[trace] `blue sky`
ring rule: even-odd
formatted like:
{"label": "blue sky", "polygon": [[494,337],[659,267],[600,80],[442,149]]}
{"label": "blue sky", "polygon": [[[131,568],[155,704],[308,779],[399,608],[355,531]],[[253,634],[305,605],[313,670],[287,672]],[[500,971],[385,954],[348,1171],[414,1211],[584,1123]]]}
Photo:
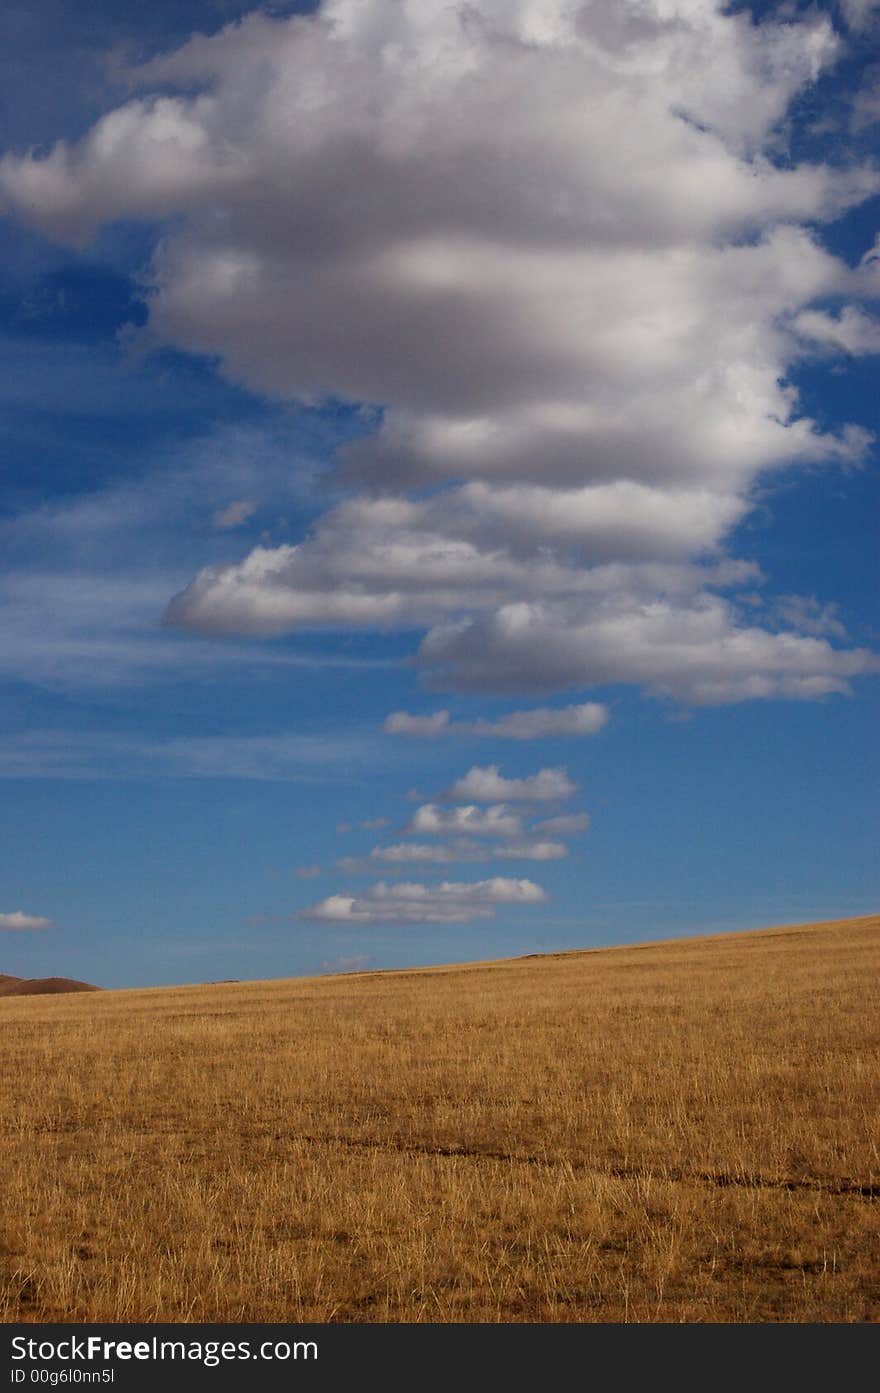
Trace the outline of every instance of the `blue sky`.
{"label": "blue sky", "polygon": [[820,6],[481,0],[467,7],[345,0],[256,11],[230,1],[72,7],[44,0],[3,12],[0,345],[5,432],[0,520],[0,971],[136,986],[476,959],[872,912],[876,907],[878,366],[880,343],[878,6],[867,0]]}

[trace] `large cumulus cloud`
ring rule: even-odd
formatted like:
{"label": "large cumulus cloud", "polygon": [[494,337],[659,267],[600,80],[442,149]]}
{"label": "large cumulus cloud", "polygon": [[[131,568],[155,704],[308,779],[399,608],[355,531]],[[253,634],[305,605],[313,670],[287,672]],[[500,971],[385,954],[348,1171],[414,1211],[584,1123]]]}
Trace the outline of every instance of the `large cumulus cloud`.
{"label": "large cumulus cloud", "polygon": [[326,0],[316,15],[275,21],[258,15],[131,74],[137,94],[97,123],[79,144],[1,162],[0,186],[12,205],[51,234],[80,241],[114,217],[171,218],[152,263],[151,339],[218,356],[225,373],[255,389],[302,400],[343,399],[379,407],[374,431],[344,448],[336,465],[339,482],[362,492],[331,509],[299,547],[258,548],[236,565],[204,571],[170,604],[169,622],[204,631],[268,634],[308,627],[425,627],[419,658],[434,685],[462,690],[541,691],[625,681],[691,702],[827,695],[877,666],[873,656],[790,624],[763,623],[736,603],[736,586],[755,583],[754,567],[728,559],[730,533],[748,512],[758,476],[800,463],[860,461],[870,441],[855,427],[828,434],[803,414],[787,374],[804,354],[877,351],[877,329],[856,301],[878,293],[876,258],[854,270],[830,254],[816,229],[880,188],[876,170],[775,159],[778,131],[792,101],[837,59],[841,41],[821,13],[760,24],[711,0],[404,0]]}

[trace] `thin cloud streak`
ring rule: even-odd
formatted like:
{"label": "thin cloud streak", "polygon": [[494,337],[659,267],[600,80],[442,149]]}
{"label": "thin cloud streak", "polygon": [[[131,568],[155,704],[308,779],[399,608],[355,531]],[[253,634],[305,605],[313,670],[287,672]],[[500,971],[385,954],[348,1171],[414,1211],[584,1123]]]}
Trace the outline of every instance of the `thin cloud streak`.
{"label": "thin cloud streak", "polygon": [[447,802],[471,799],[479,803],[514,802],[537,803],[564,801],[577,794],[578,785],[570,779],[564,767],[542,769],[533,775],[522,778],[506,778],[497,764],[486,766],[474,766],[443,792],[442,799]]}
{"label": "thin cloud streak", "polygon": [[369,736],[275,735],[260,736],[156,737],[152,739],[102,731],[37,730],[0,738],[0,779],[122,780],[127,779],[226,779],[265,782],[293,782],[348,781],[352,767],[367,768],[388,764]]}
{"label": "thin cloud streak", "polygon": [[28,914],[20,910],[0,913],[0,930],[15,931],[26,931],[48,929],[52,924],[52,920],[45,917]]}
{"label": "thin cloud streak", "polygon": [[543,904],[548,899],[543,889],[532,881],[498,877],[478,882],[443,882],[433,886],[415,882],[378,883],[361,894],[335,894],[300,912],[297,918],[319,922],[363,924],[456,924],[495,917],[497,907]]}
{"label": "thin cloud streak", "polygon": [[387,733],[421,739],[432,739],[449,736],[527,740],[598,734],[607,725],[610,715],[607,706],[591,702],[562,708],[536,708],[508,713],[492,721],[484,719],[468,720],[452,720],[448,711],[441,710],[426,716],[412,715],[405,711],[397,711],[387,716],[382,729]]}

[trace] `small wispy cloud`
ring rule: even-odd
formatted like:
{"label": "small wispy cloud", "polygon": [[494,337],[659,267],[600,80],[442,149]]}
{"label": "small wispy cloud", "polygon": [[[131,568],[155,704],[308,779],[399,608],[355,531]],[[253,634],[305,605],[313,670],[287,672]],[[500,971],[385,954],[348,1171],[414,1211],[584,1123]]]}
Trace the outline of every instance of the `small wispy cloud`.
{"label": "small wispy cloud", "polygon": [[550,802],[571,798],[579,787],[569,778],[565,767],[540,769],[536,774],[523,778],[507,778],[502,775],[498,765],[474,766],[462,777],[455,781],[442,795],[444,801],[450,802],[471,800],[480,803],[495,803],[519,801],[530,802]]}
{"label": "small wispy cloud", "polygon": [[322,961],[321,966],[322,971],[329,974],[343,974],[361,972],[368,969],[375,960],[374,955],[364,954],[357,954],[353,955],[342,956]]}
{"label": "small wispy cloud", "polygon": [[498,877],[477,882],[443,882],[437,885],[408,882],[393,884],[380,882],[360,894],[337,893],[299,912],[298,918],[322,922],[369,924],[378,923],[405,924],[438,923],[462,923],[494,917],[497,906],[531,905],[544,903],[548,897],[542,887],[531,881]]}
{"label": "small wispy cloud", "polygon": [[817,310],[808,310],[799,314],[793,322],[793,326],[800,336],[827,348],[855,356],[880,353],[880,321],[853,306],[847,306],[836,316]]}
{"label": "small wispy cloud", "polygon": [[494,860],[529,860],[544,861],[560,859],[568,855],[566,846],[560,842],[526,839],[495,844],[482,843],[474,839],[462,838],[448,842],[402,842],[374,847],[366,858],[342,858],[336,863],[339,870],[348,873],[373,872],[379,867],[389,870],[417,865],[439,865],[490,862]]}
{"label": "small wispy cloud", "polygon": [[607,724],[610,714],[607,707],[599,703],[591,702],[562,708],[537,708],[511,712],[492,721],[484,719],[466,720],[452,720],[447,709],[423,716],[413,715],[405,711],[392,712],[384,721],[383,730],[387,733],[422,739],[432,739],[449,736],[526,740],[564,736],[581,736],[597,734]]}
{"label": "small wispy cloud", "polygon": [[342,822],[337,824],[336,829],[337,833],[344,834],[359,830],[380,830],[390,825],[390,819],[386,817],[374,817],[355,822]]}
{"label": "small wispy cloud", "polygon": [[590,824],[590,818],[586,812],[574,814],[565,814],[549,818],[533,823],[530,829],[531,833],[539,833],[563,836],[576,834],[588,831]]}
{"label": "small wispy cloud", "polygon": [[37,930],[49,928],[52,923],[51,919],[45,917],[28,914],[20,910],[0,914],[0,930]]}
{"label": "small wispy cloud", "polygon": [[265,782],[311,782],[331,776],[344,780],[353,762],[379,761],[374,741],[354,735],[334,736],[283,733],[241,736],[231,735],[150,738],[143,735],[102,731],[36,730],[0,737],[0,778],[114,779],[136,777],[148,778],[229,779]]}
{"label": "small wispy cloud", "polygon": [[[552,861],[568,856],[568,846],[559,838],[586,831],[591,821],[585,812],[561,814],[533,821],[534,807],[527,826],[524,812],[505,801],[486,802],[491,796],[500,794],[527,805],[558,802],[572,796],[578,790],[564,768],[546,768],[522,779],[506,778],[497,765],[473,767],[435,800],[422,803],[401,831],[406,840],[374,846],[367,856],[343,857],[335,863],[338,870],[356,875],[382,869],[392,872],[418,865],[431,866],[499,860]],[[469,793],[475,801],[450,805],[450,799]],[[372,819],[356,825],[366,827],[386,825],[388,819]],[[341,824],[337,830],[353,830],[351,824]]]}
{"label": "small wispy cloud", "polygon": [[407,828],[408,832],[427,834],[458,834],[507,838],[520,835],[522,831],[522,821],[519,815],[513,812],[503,804],[496,804],[482,809],[473,803],[446,809],[432,803],[419,806]]}
{"label": "small wispy cloud", "polygon": [[226,507],[214,512],[211,519],[212,527],[216,530],[225,531],[234,529],[244,524],[257,511],[257,504],[250,500],[242,499],[231,503]]}
{"label": "small wispy cloud", "polygon": [[784,627],[797,629],[801,632],[819,636],[847,637],[847,631],[839,616],[839,605],[832,603],[823,604],[814,597],[793,594],[778,596],[770,607],[770,615]]}
{"label": "small wispy cloud", "polygon": [[865,31],[876,21],[880,4],[880,0],[841,0],[841,9],[848,26],[857,32]]}
{"label": "small wispy cloud", "polygon": [[534,840],[527,840],[519,842],[512,842],[506,845],[496,848],[495,854],[499,859],[547,861],[562,859],[568,854],[567,848],[563,843],[549,840],[538,841]]}

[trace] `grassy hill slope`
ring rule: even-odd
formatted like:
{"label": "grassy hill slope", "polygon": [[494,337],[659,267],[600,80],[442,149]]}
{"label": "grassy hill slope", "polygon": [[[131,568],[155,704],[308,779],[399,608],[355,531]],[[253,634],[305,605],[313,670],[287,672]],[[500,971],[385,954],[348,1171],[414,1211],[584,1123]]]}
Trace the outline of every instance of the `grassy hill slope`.
{"label": "grassy hill slope", "polygon": [[7,1321],[163,1321],[860,1321],[880,1318],[877,1200],[880,1193],[880,1019],[876,1010],[880,916],[748,933],[413,971],[6,1000],[2,1004],[0,1075],[10,1082],[0,1120],[0,1175],[8,1224],[0,1257],[0,1312]]}

